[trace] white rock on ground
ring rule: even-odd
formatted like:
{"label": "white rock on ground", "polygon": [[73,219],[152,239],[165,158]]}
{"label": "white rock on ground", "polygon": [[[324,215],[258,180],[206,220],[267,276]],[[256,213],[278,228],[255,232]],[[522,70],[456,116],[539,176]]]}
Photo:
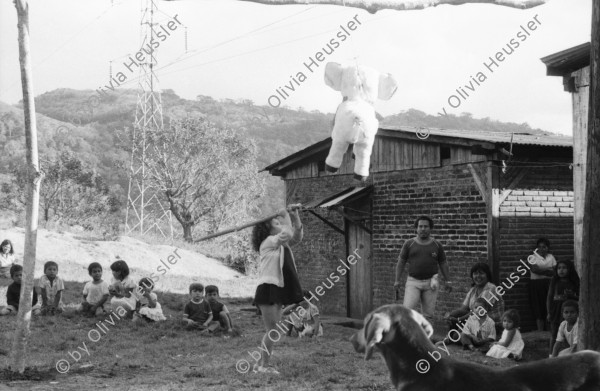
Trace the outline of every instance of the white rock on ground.
{"label": "white rock on ground", "polygon": [[[178,293],[188,293],[188,285],[193,282],[200,282],[206,285],[211,284],[219,286],[221,297],[249,297],[253,295],[255,287],[255,278],[247,277],[215,260],[198,253],[166,245],[151,245],[131,237],[121,237],[116,241],[100,241],[90,240],[69,232],[58,232],[42,229],[38,230],[35,278],[39,278],[43,273],[43,263],[52,260],[59,264],[59,275],[63,280],[85,282],[90,280],[87,268],[90,263],[99,262],[103,268],[103,279],[110,282],[112,275],[109,265],[118,258],[126,261],[136,282],[141,278],[152,273],[159,278],[156,284],[156,290]],[[13,242],[17,263],[22,264],[24,244],[24,229],[20,228],[0,229],[0,240],[9,239]],[[5,305],[5,295],[6,287],[0,287],[0,305]],[[176,264],[170,264],[167,260],[170,255],[175,256]],[[156,269],[160,266],[168,271],[164,274]],[[165,267],[161,260],[171,269]]]}

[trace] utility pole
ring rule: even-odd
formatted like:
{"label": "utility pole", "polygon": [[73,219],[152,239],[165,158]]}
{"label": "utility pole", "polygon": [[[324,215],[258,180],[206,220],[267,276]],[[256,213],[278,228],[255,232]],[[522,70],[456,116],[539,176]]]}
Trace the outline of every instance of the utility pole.
{"label": "utility pole", "polygon": [[[150,183],[148,179],[148,167],[146,161],[154,149],[154,142],[156,134],[163,131],[163,118],[161,96],[157,86],[157,78],[154,72],[156,64],[156,51],[152,50],[140,65],[139,93],[132,133],[132,143],[128,192],[128,200],[126,214],[126,225],[128,233],[137,231],[143,235],[153,230],[165,237],[173,238],[172,220],[170,210],[164,206],[157,190]],[[154,19],[157,8],[154,0],[145,0],[145,6],[142,10],[141,26],[142,46],[146,45],[151,48],[151,43],[155,42]]]}

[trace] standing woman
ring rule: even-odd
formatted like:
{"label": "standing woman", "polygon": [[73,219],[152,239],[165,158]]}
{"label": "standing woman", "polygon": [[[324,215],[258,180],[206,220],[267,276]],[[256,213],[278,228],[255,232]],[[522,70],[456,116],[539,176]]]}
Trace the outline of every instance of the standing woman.
{"label": "standing woman", "polygon": [[0,277],[11,278],[10,273],[10,269],[13,264],[15,264],[14,249],[11,241],[5,238],[0,245]]}
{"label": "standing woman", "polygon": [[544,327],[547,314],[546,302],[548,294],[550,281],[554,273],[553,269],[556,265],[556,260],[549,252],[550,242],[545,238],[540,238],[537,242],[537,247],[532,255],[528,256],[528,262],[531,266],[531,278],[529,286],[529,292],[532,311],[536,321],[538,331],[544,331]]}
{"label": "standing woman", "polygon": [[263,354],[253,370],[259,373],[265,373],[280,374],[275,368],[268,366],[274,342],[269,335],[270,331],[276,330],[276,324],[282,319],[282,305],[296,304],[303,300],[302,290],[299,280],[293,255],[289,246],[301,242],[303,235],[303,231],[298,212],[301,205],[297,204],[288,206],[291,216],[286,209],[281,209],[278,216],[269,221],[257,224],[252,231],[252,246],[260,254],[259,269],[259,278],[254,301],[255,305],[260,309],[266,332],[261,341],[269,352]]}

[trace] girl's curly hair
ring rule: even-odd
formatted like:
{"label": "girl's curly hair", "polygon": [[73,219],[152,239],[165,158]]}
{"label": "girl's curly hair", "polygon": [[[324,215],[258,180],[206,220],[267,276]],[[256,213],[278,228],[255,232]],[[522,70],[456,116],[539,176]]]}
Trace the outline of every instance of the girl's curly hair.
{"label": "girl's curly hair", "polygon": [[258,253],[260,249],[260,246],[265,239],[270,235],[271,225],[269,221],[259,223],[253,227],[251,239],[253,249]]}

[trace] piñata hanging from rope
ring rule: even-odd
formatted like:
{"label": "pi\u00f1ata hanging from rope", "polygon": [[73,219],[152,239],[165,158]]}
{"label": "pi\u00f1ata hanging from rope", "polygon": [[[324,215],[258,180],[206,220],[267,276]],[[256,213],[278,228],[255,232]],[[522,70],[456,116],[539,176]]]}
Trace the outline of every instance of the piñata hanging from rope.
{"label": "pi\u00f1ata hanging from rope", "polygon": [[371,68],[355,65],[344,65],[331,62],[326,65],[325,72],[325,83],[336,91],[340,91],[343,97],[343,102],[337,107],[332,135],[332,143],[325,163],[327,171],[336,172],[341,165],[343,157],[350,144],[354,144],[353,151],[356,159],[354,168],[355,178],[365,182],[369,174],[370,156],[379,124],[374,107],[375,99],[389,100],[393,95],[398,87],[397,82],[391,74],[382,74]]}

